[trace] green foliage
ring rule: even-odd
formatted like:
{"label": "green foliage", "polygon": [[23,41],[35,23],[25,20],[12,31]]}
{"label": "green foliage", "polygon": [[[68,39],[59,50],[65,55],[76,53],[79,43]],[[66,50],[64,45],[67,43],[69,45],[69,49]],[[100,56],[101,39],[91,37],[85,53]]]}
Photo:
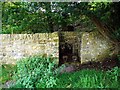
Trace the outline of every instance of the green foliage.
{"label": "green foliage", "polygon": [[53,69],[55,65],[53,61],[51,64],[50,58],[43,57],[37,56],[33,56],[35,57],[31,57],[24,59],[21,61],[17,63],[17,72],[15,74],[14,78],[16,81],[16,85],[13,87],[18,88],[50,88],[54,86],[55,84],[56,86],[56,80],[55,76],[53,72]]}
{"label": "green foliage", "polygon": [[[57,80],[55,75],[53,75],[49,77],[50,76],[44,76],[44,78],[43,77],[43,75],[40,79],[38,75],[38,80],[34,81],[35,79],[34,75],[31,76],[34,76],[30,78],[29,81],[24,81],[32,74],[27,75],[24,77],[16,76],[18,77],[20,78],[14,78],[16,77],[13,78],[18,82],[15,86],[12,87],[15,88],[25,88],[25,86],[27,86],[26,84],[24,87],[23,83],[24,82],[28,83],[33,82],[33,85],[31,86],[35,86],[34,85],[38,88],[50,87],[53,86],[55,88],[120,88],[119,79],[120,81],[119,76],[120,78],[119,72],[120,74],[120,68],[116,67],[112,68],[114,69],[108,71],[92,70],[86,69],[88,70],[84,69],[73,73],[68,73],[60,74],[57,76]],[[10,74],[14,74],[12,73],[16,70],[16,66],[8,65],[2,65],[4,66],[2,70],[2,81],[3,83],[9,80],[12,80],[12,77],[11,79]],[[25,76],[24,72],[23,74],[21,73],[25,71],[20,70],[22,71],[19,75],[23,76],[22,75],[24,74]],[[20,84],[20,80],[21,78],[22,83],[23,84]],[[45,73],[41,73],[44,75],[45,75],[45,74]],[[46,75],[47,75],[49,74],[47,72]],[[37,74],[40,72],[35,73]],[[61,67],[64,68],[64,66]],[[23,70],[25,70],[24,67]],[[15,74],[17,75],[19,73]],[[15,79],[19,79],[19,80],[17,80]],[[22,67],[24,64],[23,62],[23,64]],[[52,84],[54,83],[55,85]],[[37,56],[36,58],[38,58]],[[34,69],[33,71],[35,71]],[[35,58],[34,59],[35,61]]]}
{"label": "green foliage", "polygon": [[114,31],[113,35],[115,35],[113,37],[118,40],[120,39],[120,27],[118,30]]}
{"label": "green foliage", "polygon": [[0,82],[4,83],[3,84],[9,80],[12,80],[13,73],[16,69],[16,66],[15,65],[3,64],[2,65],[0,68],[2,68],[2,70],[0,76]]}
{"label": "green foliage", "polygon": [[83,3],[75,2],[3,2],[2,7],[2,33],[6,34],[15,33],[19,34],[22,33],[48,33],[60,30],[67,30],[67,26],[72,25],[70,26],[74,26],[76,31],[90,31],[94,30],[95,27],[94,24],[98,24],[98,23],[92,23],[90,20],[92,20],[92,17],[97,17],[99,22],[101,22],[101,26],[99,27],[99,25],[97,27],[99,28],[105,25],[106,30],[105,35],[109,37],[112,41],[118,41],[119,43],[120,31],[120,7],[120,3],[106,2],[82,2]]}
{"label": "green foliage", "polygon": [[[83,19],[82,15],[88,16],[89,17],[90,15],[94,15],[103,21],[103,22],[108,23],[114,24],[116,20],[119,21],[119,14],[117,14],[119,11],[119,4],[114,3],[110,2],[102,2],[98,3],[94,2],[90,3],[86,2],[78,3],[80,2],[51,2],[53,3],[47,2],[3,2],[2,7],[2,17],[3,29],[3,33],[35,33],[48,32],[52,32],[59,29],[60,28],[66,27],[68,25],[75,25],[77,21],[79,21],[83,23],[87,22],[87,19],[84,19],[84,21],[80,21]],[[111,18],[112,15],[117,15],[117,17],[115,17]],[[117,24],[116,22],[118,28],[119,25],[117,21]],[[115,12],[112,11],[114,10]],[[85,18],[87,18],[86,16]]]}
{"label": "green foliage", "polygon": [[35,2],[30,2],[32,3],[26,2],[4,2],[2,5],[2,13],[3,17],[2,20],[3,26],[2,26],[3,28],[2,29],[3,33],[28,33],[49,32],[47,25],[47,21],[46,17],[47,17],[45,13],[40,10],[39,11],[41,3],[39,6],[39,3]]}
{"label": "green foliage", "polygon": [[[30,2],[32,3],[26,2],[4,2],[2,5],[2,12],[3,16],[2,21],[3,24],[2,28],[3,32],[1,33],[35,33],[48,32],[52,32],[61,28],[61,29],[67,26],[68,25],[74,25],[80,18],[80,20],[84,18],[80,16],[82,15],[80,14],[85,14],[89,12],[89,9],[86,9],[89,7],[88,3],[77,3],[67,2],[69,3],[61,2],[63,3],[55,2],[51,3],[47,2],[46,3],[42,2]],[[88,20],[84,19],[83,23],[87,21]]]}
{"label": "green foliage", "polygon": [[81,70],[77,72],[73,73],[65,73],[61,75],[58,76],[57,85],[56,84],[55,88],[116,88],[120,87],[119,83],[118,82],[118,75],[120,68],[117,67],[113,68],[113,69],[106,72],[106,71],[95,70],[91,70],[87,69]]}
{"label": "green foliage", "polygon": [[111,77],[110,79],[117,81],[118,80],[119,72],[120,74],[119,69],[118,67],[114,67],[113,69],[108,71],[107,74],[110,78]]}

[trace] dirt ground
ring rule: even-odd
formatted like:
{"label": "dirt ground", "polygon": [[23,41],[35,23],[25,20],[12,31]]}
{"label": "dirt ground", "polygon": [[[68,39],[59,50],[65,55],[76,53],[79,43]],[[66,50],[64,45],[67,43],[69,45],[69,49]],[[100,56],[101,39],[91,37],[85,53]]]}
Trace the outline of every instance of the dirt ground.
{"label": "dirt ground", "polygon": [[117,66],[120,67],[120,60],[119,62],[118,58],[112,57],[114,58],[105,58],[103,61],[99,62],[101,61],[95,62],[88,62],[84,64],[76,63],[65,63],[65,67],[61,70],[61,73],[68,72],[72,72],[84,69],[93,69],[106,71],[111,69]]}

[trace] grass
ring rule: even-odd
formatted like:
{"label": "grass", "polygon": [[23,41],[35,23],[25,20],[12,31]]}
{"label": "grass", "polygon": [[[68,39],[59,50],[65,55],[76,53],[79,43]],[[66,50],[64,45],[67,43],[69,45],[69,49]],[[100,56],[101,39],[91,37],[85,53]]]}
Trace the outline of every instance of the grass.
{"label": "grass", "polygon": [[[107,71],[93,70],[84,69],[73,73],[65,73],[57,76],[58,80],[57,78],[57,85],[53,87],[56,88],[120,88],[120,83],[119,85],[118,79],[120,68],[115,68],[110,71],[105,72]],[[15,70],[16,70],[16,66],[10,65],[5,65],[7,64],[3,65],[2,66],[2,75],[0,75],[0,81],[3,83],[7,82],[8,80],[12,80],[12,75]]]}
{"label": "grass", "polygon": [[84,70],[78,71],[74,73],[65,73],[61,75],[58,76],[57,85],[56,84],[55,88],[116,88],[120,87],[118,81],[118,76],[115,75],[119,73],[118,72],[114,73],[113,71],[117,70],[117,68],[114,68],[116,69],[108,72],[107,72],[92,70]]}
{"label": "grass", "polygon": [[12,80],[12,76],[15,70],[16,70],[16,66],[14,65],[7,64],[3,64],[0,68],[2,68],[2,71],[0,71],[1,72],[3,73],[1,74],[0,75],[0,82],[2,82],[2,84],[3,84],[9,80]]}

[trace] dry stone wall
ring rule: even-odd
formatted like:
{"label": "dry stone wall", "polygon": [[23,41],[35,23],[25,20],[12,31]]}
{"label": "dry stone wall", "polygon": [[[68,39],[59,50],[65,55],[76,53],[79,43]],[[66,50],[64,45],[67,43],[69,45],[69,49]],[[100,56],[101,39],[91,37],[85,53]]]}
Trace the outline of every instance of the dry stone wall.
{"label": "dry stone wall", "polygon": [[[56,33],[46,33],[30,34],[0,34],[0,63],[14,63],[18,60],[22,58],[34,55],[44,55],[44,54],[48,56],[51,55],[54,57],[58,58],[59,56],[59,49],[58,51],[59,44],[59,40],[58,33],[54,32]],[[59,58],[58,60],[57,58],[57,64],[58,62]]]}

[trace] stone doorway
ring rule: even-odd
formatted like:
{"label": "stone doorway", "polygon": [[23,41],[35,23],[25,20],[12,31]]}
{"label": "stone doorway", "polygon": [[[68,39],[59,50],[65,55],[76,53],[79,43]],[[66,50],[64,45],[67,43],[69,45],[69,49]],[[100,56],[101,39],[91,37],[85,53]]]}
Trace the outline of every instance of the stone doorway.
{"label": "stone doorway", "polygon": [[79,37],[78,38],[77,33],[73,32],[60,32],[59,35],[59,65],[61,65],[65,63],[71,63],[69,64],[74,63],[80,63],[80,47],[81,43]]}

